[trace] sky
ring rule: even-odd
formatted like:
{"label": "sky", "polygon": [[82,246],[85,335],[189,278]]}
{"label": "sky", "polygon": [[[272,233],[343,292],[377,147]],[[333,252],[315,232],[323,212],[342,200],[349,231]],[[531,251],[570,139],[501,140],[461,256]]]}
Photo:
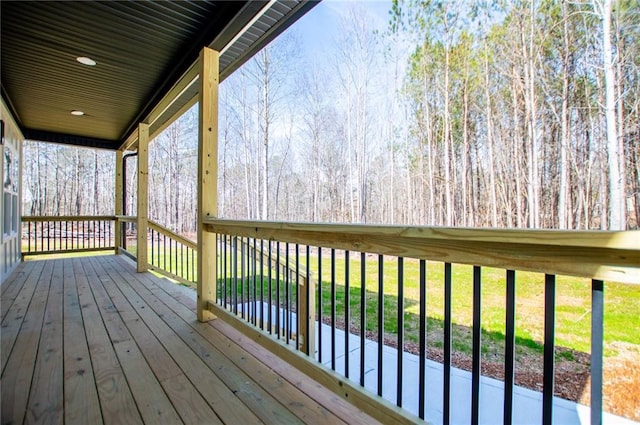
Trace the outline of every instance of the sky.
{"label": "sky", "polygon": [[365,9],[372,19],[370,23],[373,28],[380,30],[385,30],[388,22],[388,12],[391,7],[391,0],[323,0],[292,26],[291,30],[299,36],[304,46],[304,54],[317,57],[324,53],[333,51],[331,45],[339,34],[341,20],[349,8],[356,7]]}

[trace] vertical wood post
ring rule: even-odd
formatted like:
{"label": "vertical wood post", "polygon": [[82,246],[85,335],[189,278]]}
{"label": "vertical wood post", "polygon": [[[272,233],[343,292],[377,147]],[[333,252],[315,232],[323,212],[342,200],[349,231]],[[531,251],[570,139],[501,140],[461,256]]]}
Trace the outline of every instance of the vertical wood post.
{"label": "vertical wood post", "polygon": [[146,272],[148,269],[147,246],[148,206],[148,156],[149,128],[148,124],[140,123],[138,127],[138,153],[137,158],[138,162],[137,199],[137,272]]}
{"label": "vertical wood post", "polygon": [[197,285],[197,317],[199,321],[207,321],[214,318],[213,314],[208,310],[208,302],[215,302],[217,271],[217,251],[215,234],[208,232],[204,230],[203,220],[217,217],[217,183],[218,139],[218,95],[219,73],[219,53],[211,49],[204,47],[200,54],[199,61],[200,70],[199,75],[199,118],[198,141],[198,173],[197,192],[198,196],[197,207],[198,218],[197,241],[198,246],[197,267],[198,272]]}
{"label": "vertical wood post", "polygon": [[[115,156],[115,215],[119,216],[123,215],[123,183],[124,179],[123,174],[123,150],[117,150]],[[114,225],[115,244],[114,242],[115,250],[115,254],[119,254],[122,241],[122,223],[116,218]]]}
{"label": "vertical wood post", "polygon": [[309,278],[300,276],[300,290],[299,294],[300,306],[300,311],[297,316],[298,344],[298,349],[308,355],[315,356],[315,321],[316,317],[315,310],[315,284],[311,275]]}

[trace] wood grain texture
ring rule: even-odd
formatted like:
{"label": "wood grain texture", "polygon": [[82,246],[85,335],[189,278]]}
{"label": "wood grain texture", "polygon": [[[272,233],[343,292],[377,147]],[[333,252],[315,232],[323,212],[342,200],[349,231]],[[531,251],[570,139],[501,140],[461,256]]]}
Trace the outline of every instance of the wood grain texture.
{"label": "wood grain texture", "polygon": [[[218,318],[242,333],[274,354],[278,357],[308,376],[317,383],[324,386],[377,420],[383,423],[406,424],[413,424],[416,420],[414,416],[380,397],[376,397],[361,387],[356,385],[336,372],[320,367],[307,357],[281,341],[274,339],[264,331],[249,325],[231,313],[215,304],[210,304],[209,307]],[[214,325],[218,326],[218,320]]]}
{"label": "wood grain texture", "polygon": [[149,176],[148,163],[149,125],[141,122],[138,126],[138,151],[137,159],[138,163],[137,168],[137,219],[136,223],[137,245],[137,272],[145,272],[148,268],[148,255],[147,253],[148,245],[147,241],[148,237],[147,233],[148,219],[148,174]]}
{"label": "wood grain texture", "polygon": [[27,423],[63,424],[64,420],[63,407],[63,396],[64,392],[63,381],[63,294],[64,289],[62,260],[55,260],[44,317],[32,381],[25,419]]}
{"label": "wood grain texture", "polygon": [[64,264],[64,323],[64,411],[65,423],[74,424],[102,424],[102,416],[91,362],[77,290],[77,286],[72,259],[65,259]]}
{"label": "wood grain texture", "polygon": [[53,267],[53,262],[47,262],[30,301],[23,323],[13,348],[2,373],[1,386],[2,401],[1,406],[1,415],[2,423],[22,423],[24,419],[31,385],[43,321],[47,300]]}
{"label": "wood grain texture", "polygon": [[143,422],[132,395],[108,334],[92,293],[89,283],[98,280],[91,267],[84,268],[86,261],[79,259],[74,261],[74,270],[77,282],[79,300],[83,315],[87,340],[103,418],[105,424],[127,423],[136,424],[142,424]]}
{"label": "wood grain texture", "polygon": [[217,275],[216,270],[216,242],[215,235],[205,231],[203,225],[204,220],[217,217],[218,142],[218,95],[219,73],[219,56],[218,52],[205,47],[201,52],[199,58],[199,110],[198,143],[197,204],[198,217],[197,222],[197,237],[198,253],[197,274],[198,320],[203,321],[210,320],[214,317],[207,308],[208,301],[215,301]]}
{"label": "wood grain texture", "polygon": [[618,282],[640,284],[640,231],[607,232],[595,231],[517,230],[385,226],[259,222],[207,219],[204,224],[208,232],[253,237],[263,239],[394,256],[553,274],[583,277]]}
{"label": "wood grain texture", "polygon": [[[117,150],[115,156],[115,200],[114,202],[115,216],[120,216],[123,214],[124,202],[123,196],[124,176],[123,170],[124,166],[123,161],[123,150]],[[115,254],[119,254],[119,247],[122,242],[122,226],[116,219],[115,226]]]}
{"label": "wood grain texture", "polygon": [[376,424],[375,420],[220,320],[201,324],[196,318],[196,298],[194,292],[148,273],[137,273],[135,263],[123,256],[109,255],[96,257],[35,261],[27,268],[22,264],[9,279],[9,288],[22,286],[20,290],[7,289],[4,295],[14,292],[15,299],[6,318],[13,318],[13,309],[19,309],[18,299],[28,307],[20,324],[2,376],[2,423],[44,422],[49,423],[134,424],[139,423],[236,424],[280,423],[331,424]]}

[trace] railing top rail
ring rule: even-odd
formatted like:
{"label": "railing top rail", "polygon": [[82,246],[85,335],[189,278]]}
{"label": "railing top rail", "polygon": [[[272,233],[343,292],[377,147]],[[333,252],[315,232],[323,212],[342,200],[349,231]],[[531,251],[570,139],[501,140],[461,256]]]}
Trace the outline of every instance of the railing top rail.
{"label": "railing top rail", "polygon": [[205,223],[206,230],[217,233],[231,234],[343,249],[456,263],[583,277],[628,283],[640,283],[640,231],[609,232],[605,231],[579,231],[422,227],[302,223],[207,219]]}
{"label": "railing top rail", "polygon": [[64,221],[87,221],[116,220],[116,216],[112,215],[98,215],[94,216],[90,215],[83,215],[81,216],[22,216],[21,219],[22,222],[41,222]]}
{"label": "railing top rail", "polygon": [[148,224],[149,228],[153,229],[169,237],[174,240],[175,240],[192,249],[197,250],[197,243],[180,235],[161,225],[153,221],[148,220]]}
{"label": "railing top rail", "polygon": [[137,218],[136,216],[128,216],[122,215],[118,215],[114,217],[121,222],[136,222]]}

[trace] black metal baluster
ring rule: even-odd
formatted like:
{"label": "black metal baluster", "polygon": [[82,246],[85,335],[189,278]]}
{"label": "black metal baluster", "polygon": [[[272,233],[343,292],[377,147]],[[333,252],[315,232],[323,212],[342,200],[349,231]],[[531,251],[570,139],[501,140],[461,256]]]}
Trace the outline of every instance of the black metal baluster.
{"label": "black metal baluster", "polygon": [[451,381],[451,365],[452,343],[452,267],[451,263],[444,263],[444,343],[443,392],[443,424],[447,425],[450,423]]}
{"label": "black metal baluster", "polygon": [[273,330],[272,319],[272,259],[272,244],[270,239],[268,242],[268,313],[268,322],[267,320],[269,334],[271,334]]}
{"label": "black metal baluster", "polygon": [[276,241],[276,264],[275,268],[276,274],[276,313],[275,322],[276,320],[275,326],[277,334],[277,338],[280,339],[281,334],[280,323],[280,307],[281,303],[280,290],[280,241]]}
{"label": "black metal baluster", "polygon": [[28,231],[27,232],[28,237],[27,240],[28,245],[27,250],[27,252],[31,252],[31,240],[32,236],[31,229],[31,224],[33,224],[29,221],[27,224]]}
{"label": "black metal baluster", "polygon": [[312,316],[310,313],[312,307],[310,302],[311,294],[310,281],[311,283],[310,260],[310,248],[307,244],[306,249],[306,268],[305,272],[306,280],[306,289],[305,287],[306,295],[305,299],[306,305],[306,309],[307,317],[305,318],[306,334],[307,339],[305,342],[308,353],[308,355],[314,357],[315,353],[310,352],[311,343],[308,339],[311,334],[311,326],[315,327],[315,323],[311,321]]}
{"label": "black metal baluster", "polygon": [[166,244],[167,236],[163,234],[163,268],[166,272],[167,268],[166,262],[167,260],[167,248]]}
{"label": "black metal baluster", "polygon": [[284,325],[285,329],[285,340],[288,345],[291,338],[291,332],[290,309],[290,292],[289,287],[291,283],[290,280],[289,255],[289,243],[285,243],[285,302],[285,321]]}
{"label": "black metal baluster", "polygon": [[425,381],[426,359],[426,260],[420,260],[419,265],[419,300],[420,304],[419,309],[419,387],[418,414],[419,418],[424,419],[425,415]]}
{"label": "black metal baluster", "polygon": [[546,274],[545,277],[545,313],[544,336],[543,373],[543,425],[551,425],[553,421],[553,403],[554,383],[555,325],[555,275]]}
{"label": "black metal baluster", "polygon": [[252,258],[253,268],[253,301],[252,305],[253,309],[252,311],[253,317],[253,323],[255,327],[257,324],[257,241],[254,237],[253,242],[253,254]]}
{"label": "black metal baluster", "polygon": [[228,235],[223,235],[222,249],[224,261],[223,262],[223,289],[224,293],[223,298],[223,305],[226,310],[229,306],[228,291],[228,271],[227,273],[228,258],[227,251],[228,253],[227,245]]}
{"label": "black metal baluster", "polygon": [[365,279],[366,271],[366,254],[361,251],[360,258],[360,270],[361,274],[360,279],[361,290],[360,295],[360,385],[364,387],[365,385],[365,353],[366,331],[366,277]]}
{"label": "black metal baluster", "polygon": [[378,258],[378,360],[378,371],[377,369],[378,377],[377,394],[382,397],[383,377],[383,357],[384,335],[384,286],[383,263],[384,260],[383,255],[379,255]]}
{"label": "black metal baluster", "polygon": [[402,407],[402,395],[403,373],[404,334],[404,259],[400,256],[398,259],[398,284],[397,329],[397,379],[396,383],[397,387],[396,404],[398,407]]}
{"label": "black metal baluster", "polygon": [[[301,323],[300,318],[300,311],[301,313],[300,304],[300,275],[299,248],[299,244],[296,243],[295,248],[295,266],[296,280],[295,284],[296,288],[295,297],[295,302],[296,316],[298,319],[296,325],[296,346],[298,350],[301,350],[300,339],[301,330],[299,324]],[[308,333],[305,335],[309,335]]]}
{"label": "black metal baluster", "polygon": [[[185,248],[184,244],[180,244],[180,276],[185,279],[184,268],[184,248]],[[222,257],[218,254],[220,258],[220,268],[219,270],[221,274],[222,268]],[[222,235],[219,235],[219,240],[221,243],[222,239]]]}
{"label": "black metal baluster", "polygon": [[241,272],[240,281],[240,293],[241,313],[241,317],[246,320],[246,316],[245,295],[245,256],[244,239],[242,236],[240,239],[240,274]]}
{"label": "black metal baluster", "polygon": [[151,236],[152,234],[151,244],[151,264],[155,266],[155,251],[154,246],[155,232],[152,228],[151,230]]}
{"label": "black metal baluster", "polygon": [[264,248],[263,246],[264,240],[261,239],[260,248],[260,280],[261,284],[260,295],[260,328],[264,330]]}
{"label": "black metal baluster", "polygon": [[344,295],[345,303],[345,320],[344,318],[345,326],[345,377],[349,379],[349,354],[350,352],[349,347],[350,325],[350,257],[349,252],[347,249],[345,252],[345,297]]}
{"label": "black metal baluster", "polygon": [[507,270],[506,275],[506,311],[505,334],[505,366],[504,403],[503,424],[511,424],[513,420],[513,398],[515,363],[514,361],[515,355],[515,271],[511,270]]}
{"label": "black metal baluster", "polygon": [[481,364],[481,275],[481,267],[475,265],[473,268],[473,327],[472,332],[473,336],[472,351],[472,404],[471,421],[472,425],[479,425],[479,404],[480,386]]}
{"label": "black metal baluster", "polygon": [[322,306],[323,308],[322,291],[322,248],[319,246],[317,250],[318,254],[318,298],[317,302],[318,308],[317,307],[318,325],[318,361],[322,364],[322,333],[323,317]]}
{"label": "black metal baluster", "polygon": [[237,258],[238,257],[237,250],[237,236],[234,236],[233,239],[232,254],[231,258],[232,262],[232,272],[233,276],[232,281],[232,305],[233,313],[237,315],[238,311],[237,310],[237,297],[238,281]]}
{"label": "black metal baluster", "polygon": [[51,222],[49,221],[47,221],[47,251],[50,251],[51,229]]}
{"label": "black metal baluster", "polygon": [[600,280],[592,280],[592,306],[591,329],[591,397],[590,403],[591,407],[590,416],[592,425],[602,425],[602,396],[603,374],[603,326],[604,304],[604,282]]}
{"label": "black metal baluster", "polygon": [[336,296],[335,255],[335,249],[331,248],[331,263],[330,267],[331,273],[331,293],[330,291],[331,299],[331,366],[332,370],[335,370],[336,350],[336,343],[335,339],[336,335],[335,329],[336,323]]}
{"label": "black metal baluster", "polygon": [[82,248],[84,249],[86,246],[86,229],[85,227],[86,221],[83,220],[82,223]]}

